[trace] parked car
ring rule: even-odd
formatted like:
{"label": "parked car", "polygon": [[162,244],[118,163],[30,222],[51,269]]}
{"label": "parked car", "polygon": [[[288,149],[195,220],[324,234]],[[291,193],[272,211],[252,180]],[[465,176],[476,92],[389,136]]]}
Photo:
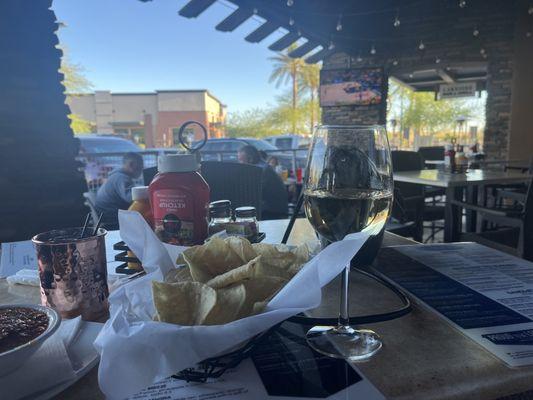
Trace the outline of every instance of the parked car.
{"label": "parked car", "polygon": [[310,138],[300,135],[290,134],[283,135],[271,136],[263,139],[281,150],[286,150],[307,149],[310,144]]}
{"label": "parked car", "polygon": [[[142,152],[143,150],[133,142],[123,138],[107,135],[89,134],[77,136],[80,142],[80,147],[78,159],[84,164],[84,171],[86,180],[90,188],[94,189],[100,186],[107,178],[110,171],[121,167],[122,163],[122,154],[129,152]],[[145,167],[156,166],[156,156],[144,157]]]}
{"label": "parked car", "polygon": [[[280,163],[286,170],[293,170],[293,161],[291,153],[282,152],[275,146],[261,139],[249,138],[231,138],[209,139],[200,151],[203,161],[213,161],[238,162],[237,154],[239,149],[246,145],[253,145],[257,150],[265,152],[268,156],[273,155],[277,157]],[[306,155],[303,151],[302,154],[296,154],[296,168],[304,168],[306,161]],[[200,142],[195,142],[192,146],[197,146]]]}

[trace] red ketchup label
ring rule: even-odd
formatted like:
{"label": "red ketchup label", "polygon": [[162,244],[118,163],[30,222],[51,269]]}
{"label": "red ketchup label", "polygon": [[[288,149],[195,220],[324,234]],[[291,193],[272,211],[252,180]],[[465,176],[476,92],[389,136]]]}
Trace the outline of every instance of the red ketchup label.
{"label": "red ketchup label", "polygon": [[194,244],[194,199],[192,195],[186,192],[166,189],[162,189],[154,192],[153,199],[153,208],[155,232],[162,241],[171,244],[189,246]]}

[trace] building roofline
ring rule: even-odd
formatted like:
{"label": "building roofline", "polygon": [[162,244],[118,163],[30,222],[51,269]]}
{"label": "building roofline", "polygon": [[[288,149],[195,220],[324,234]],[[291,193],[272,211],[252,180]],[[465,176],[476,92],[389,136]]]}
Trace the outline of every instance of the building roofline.
{"label": "building roofline", "polygon": [[[209,90],[205,89],[177,89],[173,90],[169,89],[167,90],[156,90],[152,92],[113,92],[109,91],[111,96],[144,95],[156,95],[159,93],[204,93],[212,98],[218,102],[222,107],[228,107],[220,99],[213,95]],[[90,93],[68,93],[67,96],[74,96],[72,97],[81,96],[94,96],[95,92]]]}

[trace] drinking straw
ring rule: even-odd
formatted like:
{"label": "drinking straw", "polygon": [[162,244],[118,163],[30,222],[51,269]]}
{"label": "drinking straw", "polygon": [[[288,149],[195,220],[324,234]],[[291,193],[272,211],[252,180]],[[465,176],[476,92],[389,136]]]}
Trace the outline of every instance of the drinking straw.
{"label": "drinking straw", "polygon": [[281,242],[282,244],[286,244],[293,227],[294,224],[300,210],[302,206],[304,197],[302,192],[301,193],[294,209],[293,215],[292,215]]}
{"label": "drinking straw", "polygon": [[101,221],[103,214],[104,213],[101,213],[95,226],[92,236],[95,236],[97,233],[100,226]]}
{"label": "drinking straw", "polygon": [[87,215],[79,238],[82,239],[84,237],[88,224],[91,215],[89,212]]}

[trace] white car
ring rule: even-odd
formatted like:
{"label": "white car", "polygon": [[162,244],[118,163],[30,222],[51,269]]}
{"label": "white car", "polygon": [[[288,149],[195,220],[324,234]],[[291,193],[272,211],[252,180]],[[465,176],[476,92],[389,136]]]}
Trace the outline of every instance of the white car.
{"label": "white car", "polygon": [[304,136],[292,134],[282,135],[272,136],[264,138],[264,139],[276,147],[281,150],[293,150],[305,148],[308,148],[310,144],[310,138]]}

